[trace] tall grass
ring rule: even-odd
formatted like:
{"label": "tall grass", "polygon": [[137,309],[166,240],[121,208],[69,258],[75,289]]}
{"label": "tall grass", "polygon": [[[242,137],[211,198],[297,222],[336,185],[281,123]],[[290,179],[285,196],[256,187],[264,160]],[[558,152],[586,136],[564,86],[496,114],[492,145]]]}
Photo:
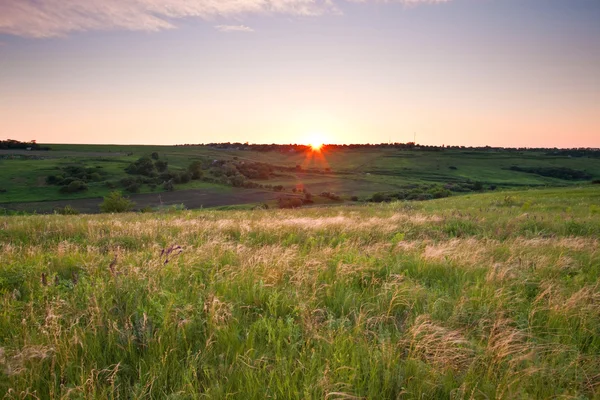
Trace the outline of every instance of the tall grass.
{"label": "tall grass", "polygon": [[508,205],[503,194],[471,196],[431,202],[300,210],[206,211],[153,214],[0,217],[0,393],[6,398],[242,398],[373,398],[600,398],[600,255],[598,251],[600,216],[591,206],[598,203],[599,189],[514,192]]}

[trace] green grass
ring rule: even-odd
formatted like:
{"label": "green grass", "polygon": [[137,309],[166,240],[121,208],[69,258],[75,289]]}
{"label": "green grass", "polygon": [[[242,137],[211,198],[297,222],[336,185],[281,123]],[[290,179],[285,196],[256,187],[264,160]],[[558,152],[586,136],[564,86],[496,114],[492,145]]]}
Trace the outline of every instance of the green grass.
{"label": "green grass", "polygon": [[[88,191],[75,194],[61,194],[58,187],[45,185],[45,177],[58,171],[59,167],[72,163],[82,163],[87,166],[101,165],[108,174],[109,180],[116,181],[126,176],[124,169],[132,161],[156,151],[162,159],[168,161],[170,169],[184,170],[192,160],[208,160],[223,159],[231,161],[235,156],[240,161],[264,162],[281,167],[294,167],[298,165],[311,169],[318,169],[320,173],[279,172],[281,176],[256,183],[286,186],[287,191],[300,184],[314,193],[329,191],[349,196],[356,195],[365,198],[376,192],[394,192],[410,186],[473,182],[478,181],[488,187],[493,185],[499,188],[556,187],[576,185],[581,183],[510,170],[511,166],[527,167],[563,167],[586,172],[596,178],[600,177],[600,158],[552,156],[541,152],[476,152],[465,150],[450,150],[435,152],[386,149],[338,149],[325,151],[322,157],[310,157],[306,154],[233,150],[219,150],[205,147],[87,145],[67,145],[53,144],[49,152],[35,152],[31,154],[49,158],[40,160],[20,160],[0,159],[0,190],[0,203],[43,201],[106,196],[111,190],[102,183],[91,183]],[[152,191],[147,185],[142,185],[141,194]],[[195,187],[189,185],[177,185],[177,189]],[[323,173],[326,168],[331,168],[332,173]],[[156,191],[163,191],[160,184]]]}
{"label": "green grass", "polygon": [[[600,256],[597,239],[600,234],[600,187],[589,186],[470,195],[426,202],[279,210],[180,211],[148,214],[0,217],[0,394],[8,398],[200,398],[281,399],[420,398],[465,399],[600,398]],[[166,258],[161,252],[180,245]]]}

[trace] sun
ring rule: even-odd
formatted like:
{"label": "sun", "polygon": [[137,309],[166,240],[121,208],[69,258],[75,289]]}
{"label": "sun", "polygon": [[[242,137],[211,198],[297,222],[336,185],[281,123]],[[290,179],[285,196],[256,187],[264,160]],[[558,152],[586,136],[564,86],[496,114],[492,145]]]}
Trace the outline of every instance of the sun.
{"label": "sun", "polygon": [[312,151],[320,151],[323,145],[322,143],[316,142],[311,142],[310,145]]}
{"label": "sun", "polygon": [[319,152],[321,151],[324,144],[324,135],[323,135],[319,133],[312,133],[307,135],[307,138],[306,142],[310,146],[311,150],[315,152]]}

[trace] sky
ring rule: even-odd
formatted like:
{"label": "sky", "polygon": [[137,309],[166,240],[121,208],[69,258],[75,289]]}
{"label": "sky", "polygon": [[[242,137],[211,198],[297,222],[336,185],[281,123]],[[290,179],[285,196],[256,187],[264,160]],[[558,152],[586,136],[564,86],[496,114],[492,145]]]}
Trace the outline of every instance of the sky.
{"label": "sky", "polygon": [[35,140],[44,143],[171,144],[225,142],[278,143],[371,143],[416,141],[420,144],[525,147],[600,147],[600,0],[0,0],[0,139]]}

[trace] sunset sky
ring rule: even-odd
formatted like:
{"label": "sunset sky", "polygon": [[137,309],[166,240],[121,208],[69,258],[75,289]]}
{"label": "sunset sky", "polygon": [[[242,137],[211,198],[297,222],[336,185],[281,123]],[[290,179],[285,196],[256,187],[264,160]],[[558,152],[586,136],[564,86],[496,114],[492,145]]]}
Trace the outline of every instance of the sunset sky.
{"label": "sunset sky", "polygon": [[213,142],[302,143],[321,140],[330,143],[411,142],[415,133],[420,144],[574,147],[600,147],[600,0],[0,0],[0,139],[36,140],[46,143],[109,143],[172,144]]}

